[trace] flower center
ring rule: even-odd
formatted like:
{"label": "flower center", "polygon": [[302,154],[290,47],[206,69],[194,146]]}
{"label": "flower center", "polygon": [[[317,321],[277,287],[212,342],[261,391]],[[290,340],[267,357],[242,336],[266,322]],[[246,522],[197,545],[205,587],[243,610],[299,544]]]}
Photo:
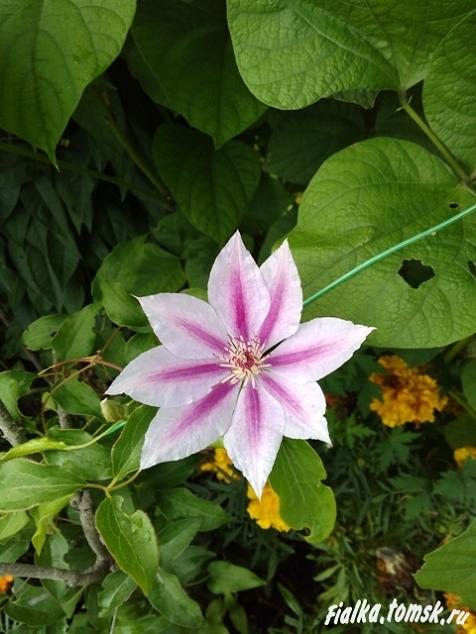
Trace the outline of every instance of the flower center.
{"label": "flower center", "polygon": [[261,344],[258,339],[254,337],[250,341],[245,341],[242,337],[238,338],[229,337],[229,341],[224,351],[223,361],[219,366],[230,369],[230,373],[224,380],[224,382],[236,383],[242,381],[246,384],[250,379],[255,388],[255,380],[262,370],[270,366],[265,363],[264,348]]}

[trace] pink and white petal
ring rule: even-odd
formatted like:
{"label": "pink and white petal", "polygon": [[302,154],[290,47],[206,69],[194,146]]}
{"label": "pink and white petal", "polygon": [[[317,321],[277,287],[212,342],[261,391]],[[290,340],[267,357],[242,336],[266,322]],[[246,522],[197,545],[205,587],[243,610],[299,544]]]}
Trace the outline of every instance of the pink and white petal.
{"label": "pink and white petal", "polygon": [[163,346],[158,346],[141,354],[124,368],[120,374],[112,383],[106,393],[111,395],[124,393],[138,401],[149,405],[165,407],[172,407],[191,403],[205,396],[213,386],[220,382],[227,374],[214,358],[192,360],[179,358],[173,355]]}
{"label": "pink and white petal", "polygon": [[301,384],[290,381],[274,373],[270,372],[262,374],[261,384],[280,404],[286,415],[284,431],[284,436],[296,439],[316,439],[331,444],[325,417],[326,403],[322,390],[316,382],[310,382]]}
{"label": "pink and white petal", "polygon": [[231,423],[239,387],[228,383],[223,383],[216,386],[202,399],[192,404],[176,408],[161,408],[152,421],[146,434],[141,456],[141,469],[145,469],[160,463],[182,459],[207,447],[226,432]]}
{"label": "pink and white petal", "polygon": [[208,282],[208,298],[211,305],[223,322],[228,333],[235,337],[242,337],[246,342],[258,332],[262,323],[268,312],[270,304],[269,293],[259,268],[244,245],[239,232],[236,232],[220,252],[217,257],[212,267]]}
{"label": "pink and white petal", "polygon": [[270,294],[270,308],[260,330],[259,335],[260,342],[266,346],[270,347],[291,336],[298,330],[302,311],[303,296],[299,274],[290,250],[287,239],[264,263],[261,267],[262,274]]}
{"label": "pink and white petal", "polygon": [[273,370],[297,382],[304,382],[317,380],[329,374],[346,362],[361,345],[366,338],[374,329],[337,318],[317,318],[301,325],[296,334],[282,343],[266,358],[266,362],[271,366]]}
{"label": "pink and white petal", "polygon": [[276,458],[282,440],[284,428],[284,413],[280,405],[266,390],[259,386],[254,388],[250,382],[241,389],[231,426],[223,438],[224,445],[232,461],[250,483],[258,497],[260,497]]}
{"label": "pink and white petal", "polygon": [[137,298],[147,316],[154,331],[163,345],[171,352],[180,357],[192,359],[206,358],[215,355],[222,355],[227,342],[227,337],[224,327],[211,306],[204,301],[189,295],[177,293],[161,293]]}

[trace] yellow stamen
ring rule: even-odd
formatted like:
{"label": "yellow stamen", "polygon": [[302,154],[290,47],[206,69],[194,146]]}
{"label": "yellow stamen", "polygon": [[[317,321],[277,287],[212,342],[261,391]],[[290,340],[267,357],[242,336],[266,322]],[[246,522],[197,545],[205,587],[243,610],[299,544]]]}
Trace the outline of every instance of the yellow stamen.
{"label": "yellow stamen", "polygon": [[238,338],[229,337],[229,342],[227,347],[225,347],[223,361],[219,366],[230,370],[230,374],[224,378],[222,382],[229,382],[233,384],[241,382],[245,385],[250,380],[254,388],[256,385],[256,377],[266,368],[270,368],[269,364],[265,363],[264,348],[256,337],[247,342],[242,337]]}

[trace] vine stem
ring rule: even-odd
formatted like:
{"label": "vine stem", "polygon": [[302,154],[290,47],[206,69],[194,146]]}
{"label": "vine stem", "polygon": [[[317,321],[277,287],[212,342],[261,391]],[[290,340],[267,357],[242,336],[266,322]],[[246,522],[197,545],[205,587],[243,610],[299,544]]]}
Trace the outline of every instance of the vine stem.
{"label": "vine stem", "polygon": [[84,572],[80,572],[50,567],[43,567],[29,564],[15,563],[0,563],[0,576],[7,575],[12,575],[13,577],[37,579],[43,579],[63,581],[69,586],[87,586],[100,581],[105,575],[110,567],[110,563],[103,560],[98,566],[94,566],[88,571]]}
{"label": "vine stem", "polygon": [[74,365],[78,363],[87,363],[93,365],[101,365],[112,368],[118,371],[122,371],[123,367],[114,363],[104,360],[98,352],[97,354],[74,359],[69,359],[62,361],[57,362],[39,372],[37,376],[43,376],[50,373],[50,370],[54,370],[65,365]]}
{"label": "vine stem", "polygon": [[339,277],[323,288],[314,293],[304,300],[303,306],[306,306],[321,297],[367,268],[388,256],[416,242],[433,235],[452,224],[460,220],[471,213],[476,210],[476,203],[453,216],[430,228],[398,243],[363,262]]}
{"label": "vine stem", "polygon": [[26,440],[26,436],[23,427],[11,417],[9,413],[0,400],[0,432],[8,443],[13,446],[16,446],[25,442]]}
{"label": "vine stem", "polygon": [[400,103],[402,108],[430,140],[446,161],[451,168],[455,175],[465,183],[469,183],[470,178],[461,167],[455,158],[449,150],[439,138],[435,134],[424,120],[411,106],[405,95],[400,95]]}

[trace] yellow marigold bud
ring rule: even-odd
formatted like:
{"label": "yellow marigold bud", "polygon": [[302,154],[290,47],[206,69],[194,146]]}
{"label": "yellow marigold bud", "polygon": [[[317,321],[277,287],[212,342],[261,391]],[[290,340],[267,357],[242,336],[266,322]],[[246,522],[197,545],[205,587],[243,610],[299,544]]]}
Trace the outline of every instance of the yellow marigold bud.
{"label": "yellow marigold bud", "polygon": [[476,447],[468,446],[458,448],[454,450],[454,459],[457,464],[459,468],[462,468],[467,459],[476,459]]}
{"label": "yellow marigold bud", "polygon": [[10,588],[15,578],[11,575],[6,575],[4,576],[0,576],[0,593],[7,593]]}
{"label": "yellow marigold bud", "polygon": [[214,455],[213,459],[200,465],[200,471],[205,472],[209,471],[215,473],[217,479],[221,481],[230,482],[233,480],[238,480],[240,477],[238,473],[233,469],[232,463],[225,449],[223,448],[214,448]]}
{"label": "yellow marigold bud", "polygon": [[384,424],[390,427],[401,426],[408,422],[416,423],[433,422],[435,418],[434,412],[443,410],[449,399],[445,396],[440,396],[437,382],[429,374],[424,374],[420,368],[409,368],[403,359],[395,355],[379,357],[379,364],[387,371],[387,375],[372,373],[369,377],[370,381],[380,386],[381,390],[381,399],[374,398],[370,405],[370,409],[378,414]]}
{"label": "yellow marigold bud", "polygon": [[264,529],[274,528],[278,531],[282,532],[286,532],[290,530],[290,526],[287,525],[281,517],[279,513],[280,502],[279,497],[267,482],[262,494],[261,500],[258,499],[252,487],[248,484],[247,495],[250,500],[247,509],[249,516],[256,521],[259,526]]}

